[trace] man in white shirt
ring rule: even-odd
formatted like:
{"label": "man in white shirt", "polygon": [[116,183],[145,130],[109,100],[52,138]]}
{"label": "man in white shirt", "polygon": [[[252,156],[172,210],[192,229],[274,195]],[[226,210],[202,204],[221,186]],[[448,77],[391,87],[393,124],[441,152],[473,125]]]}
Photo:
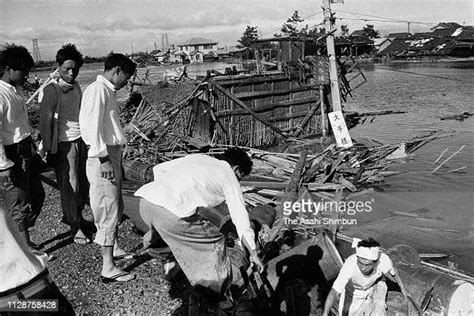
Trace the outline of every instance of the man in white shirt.
{"label": "man in white shirt", "polygon": [[231,218],[236,228],[240,240],[250,253],[250,261],[258,266],[261,272],[265,267],[256,252],[255,237],[250,225],[249,216],[245,206],[239,180],[251,172],[252,162],[246,153],[238,148],[230,148],[218,159],[202,154],[194,154],[157,165],[153,168],[154,176],[154,181],[141,187],[134,195],[141,197],[139,209],[141,217],[150,229],[154,228],[168,245],[178,263],[193,286],[201,286],[219,294],[224,294],[230,285],[232,277],[230,262],[226,250],[225,239],[219,229],[197,213],[197,207],[214,207],[225,201],[228,207]]}
{"label": "man in white shirt", "polygon": [[118,281],[123,282],[131,280],[135,277],[118,268],[113,261],[114,257],[122,256],[125,252],[119,248],[116,240],[118,224],[123,212],[121,156],[123,147],[127,140],[119,118],[119,111],[116,101],[116,91],[124,87],[135,71],[137,65],[124,55],[111,53],[105,60],[105,69],[103,75],[99,75],[96,81],[86,88],[83,95],[79,117],[79,124],[82,137],[88,148],[88,157],[86,165],[86,171],[90,186],[89,194],[90,198],[90,205],[92,210],[97,231],[94,241],[102,246],[103,264],[101,274],[101,278],[104,283]]}
{"label": "man in white shirt", "polygon": [[[19,312],[19,309],[13,309],[12,303],[20,299],[36,300],[41,299],[48,300],[52,312],[48,315],[75,315],[71,305],[57,287],[51,278],[47,269],[47,255],[41,252],[33,251],[27,245],[24,239],[20,235],[18,229],[7,213],[3,205],[0,204],[0,310],[0,314],[5,311],[10,312]],[[35,312],[30,314],[37,315]]]}
{"label": "man in white shirt", "polygon": [[63,215],[62,221],[71,227],[71,232],[74,242],[83,245],[90,243],[90,238],[82,231],[85,221],[82,216],[82,211],[87,201],[89,186],[86,174],[87,148],[81,137],[79,125],[79,114],[82,95],[82,91],[76,80],[80,68],[83,64],[82,55],[73,44],[66,44],[56,53],[56,61],[58,65],[58,78],[52,79],[48,85],[43,88],[39,95],[40,117],[40,132],[47,161],[54,166],[60,192]]}
{"label": "man in white shirt", "polygon": [[4,50],[0,52],[0,73],[3,72],[0,82],[0,177],[6,196],[6,203],[13,219],[17,223],[19,231],[31,247],[37,248],[37,245],[30,241],[28,227],[32,227],[40,213],[45,197],[44,190],[39,175],[39,165],[40,159],[36,152],[36,148],[31,136],[32,130],[29,124],[23,91],[21,85],[27,80],[30,69],[34,66],[33,59],[25,47],[13,45],[6,45]]}
{"label": "man in white shirt", "polygon": [[377,316],[386,314],[386,302],[387,286],[382,277],[385,276],[397,282],[403,295],[407,298],[407,293],[397,270],[388,256],[380,251],[378,243],[371,238],[365,240],[355,239],[353,245],[357,252],[346,259],[340,271],[325,302],[323,316],[327,316],[337,296],[341,294],[339,306],[339,315],[358,316],[356,315]]}

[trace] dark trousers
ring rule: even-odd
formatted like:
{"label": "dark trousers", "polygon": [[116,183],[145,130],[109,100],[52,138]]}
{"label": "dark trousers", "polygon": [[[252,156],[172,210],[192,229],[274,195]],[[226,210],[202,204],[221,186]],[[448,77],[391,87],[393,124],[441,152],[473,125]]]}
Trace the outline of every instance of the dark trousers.
{"label": "dark trousers", "polygon": [[58,145],[58,151],[55,166],[56,177],[59,185],[63,215],[63,222],[71,226],[73,233],[77,232],[83,219],[82,215],[82,211],[88,200],[89,188],[89,183],[86,174],[87,148],[81,137],[75,140],[68,142],[60,142]]}
{"label": "dark trousers", "polygon": [[18,143],[4,146],[7,158],[14,162],[10,179],[3,178],[1,182],[6,195],[6,204],[13,219],[17,224],[20,231],[22,231],[33,226],[40,213],[45,198],[45,194],[42,183],[40,179],[41,160],[39,156],[34,154],[34,145],[30,136]]}

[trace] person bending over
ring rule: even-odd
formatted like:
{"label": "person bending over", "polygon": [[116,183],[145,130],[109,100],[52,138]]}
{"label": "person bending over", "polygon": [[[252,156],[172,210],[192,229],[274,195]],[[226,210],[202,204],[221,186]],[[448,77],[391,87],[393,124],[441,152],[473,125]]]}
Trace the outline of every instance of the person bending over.
{"label": "person bending over", "polygon": [[141,187],[134,195],[141,197],[139,211],[145,223],[157,231],[170,248],[177,262],[193,286],[199,286],[221,295],[225,294],[232,281],[231,265],[226,249],[225,238],[218,228],[197,213],[197,208],[202,207],[214,207],[224,202],[227,204],[232,221],[236,227],[240,242],[247,248],[250,254],[250,260],[261,272],[265,267],[256,252],[255,238],[254,233],[250,226],[249,216],[245,206],[239,180],[251,172],[252,162],[246,153],[240,148],[230,148],[218,159],[202,154],[193,154],[157,165],[153,168],[154,176],[154,181]]}

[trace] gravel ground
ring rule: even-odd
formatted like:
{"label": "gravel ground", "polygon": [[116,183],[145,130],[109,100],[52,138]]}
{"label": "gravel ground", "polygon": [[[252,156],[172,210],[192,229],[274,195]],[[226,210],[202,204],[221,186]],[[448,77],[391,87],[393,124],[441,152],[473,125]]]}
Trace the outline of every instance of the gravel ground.
{"label": "gravel ground", "polygon": [[[60,222],[61,212],[59,192],[45,184],[46,198],[42,212],[31,234],[33,241],[44,246],[42,250],[54,256],[49,263],[49,270],[55,282],[63,293],[71,302],[77,314],[94,315],[127,314],[139,314],[182,315],[187,309],[187,300],[190,290],[190,286],[185,277],[181,276],[171,284],[164,279],[162,261],[146,255],[115,261],[120,267],[135,274],[136,278],[130,282],[105,284],[100,281],[101,258],[100,247],[94,243],[84,246],[76,244],[69,237],[69,227]],[[137,254],[141,247],[141,237],[133,232],[133,224],[127,219],[119,227],[119,243],[123,249]],[[92,220],[92,214],[87,206],[83,216],[88,220]]]}

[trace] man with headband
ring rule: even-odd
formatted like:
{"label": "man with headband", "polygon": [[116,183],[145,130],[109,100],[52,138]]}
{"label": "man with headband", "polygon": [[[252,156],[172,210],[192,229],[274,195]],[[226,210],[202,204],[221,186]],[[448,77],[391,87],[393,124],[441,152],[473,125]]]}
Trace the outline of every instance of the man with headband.
{"label": "man with headband", "polygon": [[380,251],[378,242],[371,238],[364,240],[355,238],[352,247],[356,249],[356,253],[347,258],[342,267],[334,283],[325,303],[323,315],[327,316],[337,296],[341,294],[339,306],[339,315],[375,315],[373,316],[385,315],[386,311],[385,304],[386,300],[387,286],[383,279],[383,275],[397,282],[403,295],[407,298],[407,293],[397,270],[388,256]]}

